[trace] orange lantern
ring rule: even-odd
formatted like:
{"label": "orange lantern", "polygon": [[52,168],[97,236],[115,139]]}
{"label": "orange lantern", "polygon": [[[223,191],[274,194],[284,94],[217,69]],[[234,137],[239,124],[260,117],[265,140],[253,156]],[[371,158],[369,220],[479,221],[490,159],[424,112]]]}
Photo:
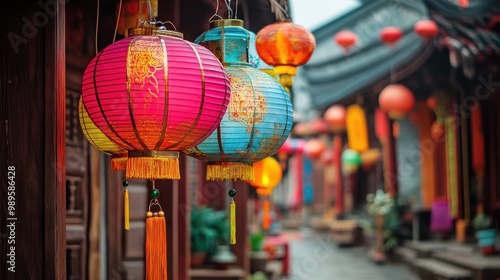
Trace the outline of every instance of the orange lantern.
{"label": "orange lantern", "polygon": [[406,86],[399,84],[392,84],[394,85],[389,85],[382,90],[379,96],[379,105],[382,110],[387,113],[393,119],[400,119],[407,113],[412,110],[415,104],[415,99],[412,93]]}
{"label": "orange lantern", "polygon": [[265,196],[265,199],[263,205],[263,226],[264,230],[269,229],[270,225],[270,206],[269,197],[272,193],[272,189],[278,185],[282,178],[282,170],[280,165],[278,161],[272,157],[268,157],[258,162],[254,163],[254,181],[248,181],[249,184],[257,189],[257,193],[260,195]]}
{"label": "orange lantern", "polygon": [[307,123],[297,123],[293,128],[292,130],[293,134],[297,135],[298,136],[307,136],[311,134],[312,133],[310,125]]}
{"label": "orange lantern", "polygon": [[347,53],[350,48],[357,42],[358,38],[356,34],[352,32],[347,30],[344,30],[339,32],[334,36],[334,40],[337,44],[343,48],[346,53]]}
{"label": "orange lantern", "polygon": [[330,125],[330,129],[334,132],[341,132],[345,130],[346,126],[346,110],[344,106],[340,105],[333,105],[325,112],[324,117],[325,121]]}
{"label": "orange lantern", "polygon": [[311,139],[305,144],[304,151],[306,155],[310,158],[314,160],[319,159],[322,154],[326,149],[326,147],[324,143],[320,140],[316,139]]}
{"label": "orange lantern", "polygon": [[304,64],[309,60],[316,45],[315,39],[312,33],[302,26],[295,24],[290,20],[286,20],[271,24],[266,26],[257,33],[256,40],[256,48],[259,55],[263,61],[270,65],[274,66],[275,74],[280,75],[280,82],[283,86],[288,87],[292,85],[292,76],[296,75],[296,67]]}
{"label": "orange lantern", "polygon": [[317,134],[326,133],[329,131],[329,127],[327,123],[322,119],[320,118],[318,118],[314,120],[310,123],[311,134]]}
{"label": "orange lantern", "polygon": [[365,169],[366,170],[368,169],[379,161],[381,157],[381,153],[379,149],[369,149],[361,154],[361,163],[362,165]]}
{"label": "orange lantern", "polygon": [[414,31],[426,41],[431,38],[437,35],[439,31],[439,29],[437,25],[434,21],[430,20],[426,19],[428,20],[421,20],[414,24]]}

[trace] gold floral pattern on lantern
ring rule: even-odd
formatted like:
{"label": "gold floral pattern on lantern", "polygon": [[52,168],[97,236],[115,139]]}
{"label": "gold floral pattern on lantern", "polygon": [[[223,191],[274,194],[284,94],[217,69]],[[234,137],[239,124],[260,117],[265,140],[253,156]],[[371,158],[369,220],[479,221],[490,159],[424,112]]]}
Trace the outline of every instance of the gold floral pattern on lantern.
{"label": "gold floral pattern on lantern", "polygon": [[268,111],[266,99],[261,90],[254,90],[246,85],[242,83],[242,79],[234,79],[231,77],[232,96],[228,108],[228,118],[232,121],[238,122],[247,127],[247,133],[251,132],[252,128],[255,124],[262,123]]}

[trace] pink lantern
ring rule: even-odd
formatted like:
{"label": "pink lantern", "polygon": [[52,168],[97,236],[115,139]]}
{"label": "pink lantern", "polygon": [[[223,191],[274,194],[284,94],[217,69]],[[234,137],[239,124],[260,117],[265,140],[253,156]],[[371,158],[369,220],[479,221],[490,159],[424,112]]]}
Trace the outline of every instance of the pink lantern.
{"label": "pink lantern", "polygon": [[314,120],[309,124],[311,131],[312,134],[319,134],[328,132],[329,130],[328,124],[322,119],[320,118],[318,118]]}
{"label": "pink lantern", "polygon": [[325,165],[332,164],[334,159],[334,155],[332,150],[325,150],[320,157],[320,161]]}
{"label": "pink lantern", "polygon": [[324,117],[325,121],[329,124],[332,131],[335,132],[341,132],[345,130],[346,126],[346,110],[344,106],[340,105],[333,105],[325,112]]}
{"label": "pink lantern", "polygon": [[392,26],[388,27],[384,27],[380,32],[380,40],[387,44],[388,45],[393,45],[399,41],[402,37],[403,33],[400,28]]}
{"label": "pink lantern", "polygon": [[389,117],[396,119],[400,119],[407,113],[413,109],[415,102],[415,98],[410,90],[406,86],[399,84],[393,84],[385,87],[382,91],[379,96],[379,103],[380,107],[384,112],[388,113]]}
{"label": "pink lantern", "polygon": [[138,32],[148,32],[153,36],[140,34],[117,41],[104,49],[89,63],[83,76],[82,87],[83,104],[95,125],[119,147],[128,151],[126,178],[156,179],[179,179],[178,151],[193,147],[207,138],[219,124],[227,108],[230,92],[229,79],[220,62],[210,51],[203,47],[183,40],[181,33],[171,31],[137,28]]}
{"label": "pink lantern", "polygon": [[358,38],[356,34],[350,31],[344,30],[339,32],[334,36],[334,40],[337,44],[343,48],[345,52],[348,52],[351,47],[357,42]]}
{"label": "pink lantern", "polygon": [[439,31],[439,29],[437,25],[434,21],[430,20],[421,20],[414,24],[414,31],[426,41],[431,38],[437,35]]}
{"label": "pink lantern", "polygon": [[326,146],[325,145],[321,140],[316,139],[312,139],[308,141],[307,141],[304,147],[304,151],[307,156],[312,159],[319,159],[322,153],[326,150]]}

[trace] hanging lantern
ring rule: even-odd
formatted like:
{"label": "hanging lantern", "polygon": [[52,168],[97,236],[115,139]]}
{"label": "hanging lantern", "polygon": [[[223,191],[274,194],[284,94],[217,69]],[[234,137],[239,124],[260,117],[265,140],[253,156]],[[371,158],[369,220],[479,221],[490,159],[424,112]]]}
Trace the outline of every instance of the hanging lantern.
{"label": "hanging lantern", "polygon": [[342,153],[341,158],[343,169],[345,172],[350,173],[354,173],[358,168],[361,165],[362,161],[361,155],[356,151],[351,149],[347,149]]}
{"label": "hanging lantern", "polygon": [[294,125],[293,130],[293,134],[299,136],[307,136],[311,134],[312,133],[310,125],[307,123],[298,123]]}
{"label": "hanging lantern", "polygon": [[304,150],[305,154],[310,158],[314,160],[319,159],[322,154],[326,149],[326,147],[322,140],[316,139],[312,139],[308,141],[307,141],[305,145]]}
{"label": "hanging lantern", "polygon": [[203,142],[190,149],[183,151],[188,155],[208,162],[206,180],[253,180],[253,163],[275,154],[288,137],[292,124],[292,106],[288,95],[281,85],[270,76],[256,69],[252,68],[248,62],[247,53],[249,34],[243,27],[242,20],[218,20],[211,22],[212,29],[199,36],[196,41],[211,50],[223,63],[229,76],[232,90],[228,109],[217,129]]}
{"label": "hanging lantern", "polygon": [[347,30],[344,30],[339,32],[334,36],[334,40],[337,44],[343,48],[345,53],[347,53],[352,46],[356,44],[358,38],[356,34],[352,32]]}
{"label": "hanging lantern", "polygon": [[400,119],[404,117],[404,115],[413,109],[415,103],[415,99],[412,93],[406,86],[399,84],[393,84],[385,87],[381,92],[379,96],[379,105],[382,110],[388,114],[390,118],[395,119]]}
{"label": "hanging lantern", "polygon": [[438,105],[438,101],[436,97],[432,96],[430,97],[426,100],[426,104],[428,108],[434,110]]}
{"label": "hanging lantern", "polygon": [[402,38],[403,34],[402,30],[398,27],[390,26],[391,27],[386,27],[381,30],[380,33],[380,40],[390,46],[394,45],[395,44]]}
{"label": "hanging lantern", "polygon": [[318,118],[314,120],[309,124],[310,128],[312,134],[319,134],[326,133],[329,131],[329,127],[327,123],[322,119],[320,118]]}
{"label": "hanging lantern", "polygon": [[469,0],[458,0],[458,5],[459,3],[460,7],[464,8],[468,8],[469,6]]}
{"label": "hanging lantern", "polygon": [[431,129],[431,136],[435,143],[444,143],[445,129],[444,125],[437,121],[436,121],[432,124]]}
{"label": "hanging lantern", "polygon": [[338,133],[344,131],[346,127],[346,110],[344,106],[340,105],[333,105],[325,112],[324,117],[325,120],[330,126],[331,131]]}
{"label": "hanging lantern", "polygon": [[361,163],[364,168],[367,169],[374,165],[379,161],[381,157],[381,153],[379,149],[369,149],[361,154]]}
{"label": "hanging lantern", "polygon": [[285,170],[287,166],[287,161],[289,157],[293,152],[293,149],[292,144],[290,139],[287,139],[283,144],[278,150],[276,153],[276,154],[278,158],[282,169]]}
{"label": "hanging lantern", "polygon": [[255,163],[254,168],[255,175],[254,180],[247,182],[252,186],[256,188],[257,194],[264,196],[263,207],[263,229],[268,230],[270,226],[270,201],[269,197],[272,193],[273,188],[277,186],[280,182],[282,178],[282,170],[277,160],[272,157],[268,157],[264,159]]}
{"label": "hanging lantern", "polygon": [[328,165],[333,163],[334,155],[332,150],[328,150],[328,149],[321,154],[320,159],[321,163],[325,164],[323,165]]}
{"label": "hanging lantern", "polygon": [[294,23],[290,20],[287,20],[268,25],[262,29],[257,33],[256,44],[257,51],[262,60],[268,64],[274,66],[275,73],[280,76],[280,83],[284,86],[289,88],[292,84],[292,76],[296,76],[296,67],[304,64],[309,60],[314,50],[316,43],[313,34],[303,27]]}
{"label": "hanging lantern", "polygon": [[90,62],[85,71],[82,84],[83,105],[96,126],[120,148],[128,151],[126,178],[158,179],[179,179],[178,151],[194,146],[204,140],[217,126],[226,110],[229,98],[229,79],[222,66],[213,54],[205,48],[183,40],[181,33],[150,28],[132,28],[132,36],[118,41],[105,48]]}
{"label": "hanging lantern", "polygon": [[368,130],[365,112],[361,106],[357,104],[353,104],[348,107],[346,113],[346,124],[347,128],[348,144],[349,148],[361,153],[369,149],[369,143]]}
{"label": "hanging lantern", "polygon": [[82,102],[82,98],[80,98],[79,103],[79,121],[84,135],[88,141],[100,151],[108,155],[112,155],[111,162],[111,167],[112,171],[121,170],[126,170],[127,151],[122,149],[115,144],[98,128],[95,125],[90,118]]}
{"label": "hanging lantern", "polygon": [[248,57],[248,61],[252,66],[253,67],[259,69],[261,65],[261,60],[258,54],[256,47],[256,35],[254,32],[247,30],[249,32],[250,40],[249,38]]}
{"label": "hanging lantern", "polygon": [[437,25],[434,21],[430,20],[426,19],[428,20],[421,20],[414,24],[414,31],[426,41],[433,37],[437,35],[439,31],[439,29]]}

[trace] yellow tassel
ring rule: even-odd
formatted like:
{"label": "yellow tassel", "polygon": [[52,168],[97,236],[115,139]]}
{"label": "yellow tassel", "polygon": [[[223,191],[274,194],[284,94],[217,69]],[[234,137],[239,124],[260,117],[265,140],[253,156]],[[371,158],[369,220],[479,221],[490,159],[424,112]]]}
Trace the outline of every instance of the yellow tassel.
{"label": "yellow tassel", "polygon": [[269,216],[270,208],[270,202],[266,199],[263,203],[263,228],[264,230],[268,230],[270,226],[270,214]]}
{"label": "yellow tassel", "polygon": [[126,172],[126,178],[143,179],[180,179],[179,162],[178,158],[168,158],[146,157],[129,157],[127,161]]}
{"label": "yellow tassel", "polygon": [[124,192],[124,229],[126,230],[130,230],[129,213],[129,194],[127,189],[125,189]]}
{"label": "yellow tassel", "polygon": [[253,165],[244,163],[226,163],[224,164],[208,164],[207,169],[206,180],[231,180],[233,181],[238,179],[245,181],[254,181],[254,172]]}
{"label": "yellow tassel", "polygon": [[146,280],[160,280],[167,279],[167,239],[165,218],[160,216],[161,217],[149,217],[146,221],[146,246],[145,250],[146,272]]}
{"label": "yellow tassel", "polygon": [[111,169],[113,172],[119,170],[126,170],[127,162],[127,157],[112,157],[111,162]]}
{"label": "yellow tassel", "polygon": [[230,204],[230,244],[236,244],[236,205],[233,199]]}

